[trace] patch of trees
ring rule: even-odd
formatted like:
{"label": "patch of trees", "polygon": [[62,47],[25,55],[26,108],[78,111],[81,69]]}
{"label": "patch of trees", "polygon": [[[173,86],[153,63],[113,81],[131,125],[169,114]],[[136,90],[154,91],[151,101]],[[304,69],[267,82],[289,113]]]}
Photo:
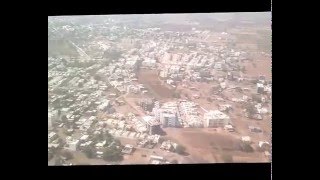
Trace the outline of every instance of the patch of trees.
{"label": "patch of trees", "polygon": [[72,159],[73,158],[73,154],[71,152],[67,151],[62,151],[61,153],[61,157],[62,155],[65,159],[66,160]]}
{"label": "patch of trees", "polygon": [[241,142],[240,145],[240,150],[246,152],[250,153],[248,152],[254,152],[254,150],[251,145],[243,142]]}
{"label": "patch of trees", "polygon": [[94,148],[93,148],[89,146],[90,147],[86,147],[83,152],[84,152],[84,153],[87,157],[88,158],[94,158],[94,154],[95,154]]}
{"label": "patch of trees", "polygon": [[109,161],[119,161],[123,160],[123,156],[122,155],[121,150],[120,148],[116,148],[118,147],[114,145],[112,146],[111,146],[105,149],[107,150],[104,151],[103,158],[104,160]]}
{"label": "patch of trees", "polygon": [[225,163],[232,163],[233,161],[233,156],[228,154],[223,154],[221,158],[222,158]]}
{"label": "patch of trees", "polygon": [[240,70],[242,73],[246,73],[246,68],[244,66],[240,68]]}
{"label": "patch of trees", "polygon": [[249,103],[248,103],[244,105],[244,108],[248,114],[248,116],[252,116],[257,113],[257,110],[253,104]]}
{"label": "patch of trees", "polygon": [[182,93],[175,91],[172,96],[175,98],[181,98],[181,95],[180,94]]}
{"label": "patch of trees", "polygon": [[252,100],[256,102],[261,103],[262,102],[261,97],[257,94],[253,94],[252,96]]}
{"label": "patch of trees", "polygon": [[174,164],[178,164],[178,162],[175,158],[174,161],[173,159],[171,163]]}
{"label": "patch of trees", "polygon": [[186,152],[185,153],[186,148],[185,147],[181,145],[177,145],[176,150],[175,148],[175,152],[181,155],[185,154]]}
{"label": "patch of trees", "polygon": [[108,50],[104,52],[103,57],[107,59],[116,60],[120,59],[122,56],[122,52],[120,50],[116,50],[114,49],[112,50]]}

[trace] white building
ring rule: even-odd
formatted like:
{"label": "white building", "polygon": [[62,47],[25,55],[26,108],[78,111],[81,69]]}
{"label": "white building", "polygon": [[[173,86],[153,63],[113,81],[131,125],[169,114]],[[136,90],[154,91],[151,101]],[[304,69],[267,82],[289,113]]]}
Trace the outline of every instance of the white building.
{"label": "white building", "polygon": [[204,114],[204,123],[205,127],[223,127],[228,124],[230,123],[230,117],[224,113],[220,111],[216,110],[212,111],[210,111]]}
{"label": "white building", "polygon": [[58,118],[58,113],[55,109],[55,111],[49,111],[48,114],[48,130],[52,130],[53,128],[54,123],[55,123]]}
{"label": "white building", "polygon": [[180,125],[180,123],[179,123],[177,118],[176,113],[175,113],[164,112],[160,113],[160,121],[163,127],[176,127]]}
{"label": "white building", "polygon": [[53,120],[54,122],[52,115],[53,114],[49,112],[48,115],[48,130],[52,130],[53,128]]}
{"label": "white building", "polygon": [[110,101],[108,100],[105,101],[105,102],[98,106],[98,109],[102,111],[106,110],[110,105]]}
{"label": "white building", "polygon": [[95,146],[98,150],[99,149],[103,148],[106,144],[106,139],[105,141],[97,143]]}
{"label": "white building", "polygon": [[80,141],[76,139],[72,139],[70,136],[66,138],[66,146],[64,148],[71,151],[77,151],[79,146],[79,143]]}
{"label": "white building", "polygon": [[50,132],[48,135],[48,140],[49,142],[57,138],[57,134],[54,132]]}
{"label": "white building", "polygon": [[80,141],[82,141],[86,142],[88,140],[89,136],[90,135],[83,135],[80,139]]}
{"label": "white building", "polygon": [[242,142],[249,144],[251,143],[251,138],[248,136],[242,136],[241,139]]}
{"label": "white building", "polygon": [[143,61],[142,64],[143,67],[155,67],[156,65],[156,60],[154,59],[147,59]]}

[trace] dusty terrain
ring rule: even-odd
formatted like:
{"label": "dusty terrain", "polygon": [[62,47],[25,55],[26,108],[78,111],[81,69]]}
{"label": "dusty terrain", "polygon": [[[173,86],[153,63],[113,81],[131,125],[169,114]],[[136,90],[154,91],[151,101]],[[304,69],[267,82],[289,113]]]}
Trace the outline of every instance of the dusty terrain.
{"label": "dusty terrain", "polygon": [[191,161],[191,163],[214,163],[225,162],[221,157],[222,155],[227,154],[234,156],[234,162],[257,162],[266,161],[263,157],[260,152],[256,152],[250,153],[242,152],[237,149],[237,145],[240,140],[240,136],[236,133],[232,133],[224,132],[223,130],[211,131],[208,129],[184,129],[164,128],[167,134],[166,138],[171,139],[185,146],[189,155],[188,157]]}
{"label": "dusty terrain", "polygon": [[158,78],[157,71],[153,70],[141,70],[138,75],[138,82],[145,85],[148,89],[153,94],[158,98],[171,98],[172,96],[173,90],[170,89],[166,86],[162,85],[161,81]]}
{"label": "dusty terrain", "polygon": [[264,75],[265,76],[267,80],[271,80],[271,58],[266,57],[259,55],[261,56],[254,56],[254,58],[255,58],[253,62],[248,62],[248,61],[243,63],[243,67],[244,65],[246,70],[244,74],[247,76],[254,77],[256,77],[260,75]]}

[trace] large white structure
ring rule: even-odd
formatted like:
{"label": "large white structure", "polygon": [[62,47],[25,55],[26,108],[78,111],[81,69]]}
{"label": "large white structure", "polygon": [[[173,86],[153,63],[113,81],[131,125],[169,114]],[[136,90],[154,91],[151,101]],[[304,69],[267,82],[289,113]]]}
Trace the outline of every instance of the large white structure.
{"label": "large white structure", "polygon": [[204,123],[205,127],[223,127],[228,124],[230,123],[230,117],[224,113],[220,111],[216,110],[212,111],[210,111],[204,114]]}
{"label": "large white structure", "polygon": [[180,125],[180,123],[178,121],[176,113],[163,112],[161,113],[160,114],[160,121],[163,127],[176,127]]}
{"label": "large white structure", "polygon": [[197,104],[191,101],[187,101],[185,102],[181,102],[180,105],[180,112],[183,117],[184,115],[185,123],[184,127],[203,127],[203,120],[197,115],[199,114],[197,108]]}
{"label": "large white structure", "polygon": [[178,118],[178,107],[177,102],[173,102],[175,101],[171,102],[167,102],[163,104],[161,108],[159,108],[159,103],[157,103],[156,102],[155,107],[153,110],[153,114],[154,114],[156,119],[159,120],[162,125],[162,127],[178,127],[180,126],[180,122]]}

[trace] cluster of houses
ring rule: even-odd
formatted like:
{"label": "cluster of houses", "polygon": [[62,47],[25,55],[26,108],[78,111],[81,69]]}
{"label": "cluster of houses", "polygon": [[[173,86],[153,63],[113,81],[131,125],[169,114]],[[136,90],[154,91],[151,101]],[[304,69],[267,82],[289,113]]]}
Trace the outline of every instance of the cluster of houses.
{"label": "cluster of houses", "polygon": [[[204,39],[208,38],[210,31],[193,30],[188,32],[163,31],[159,28],[136,29],[120,25],[115,25],[113,19],[107,19],[104,24],[97,25],[94,29],[90,25],[76,26],[64,26],[60,28],[50,29],[48,31],[65,32],[61,35],[70,33],[79,35],[90,29],[87,46],[76,45],[81,57],[48,57],[48,152],[61,147],[69,151],[83,150],[92,146],[96,148],[96,156],[101,158],[103,154],[102,149],[110,145],[105,141],[96,141],[91,137],[107,131],[113,136],[129,138],[138,140],[138,146],[152,148],[158,143],[161,128],[172,127],[192,127],[196,128],[205,127],[221,127],[230,132],[235,131],[228,113],[233,107],[229,104],[220,104],[218,108],[209,111],[201,115],[199,111],[199,105],[189,99],[161,103],[152,99],[142,99],[137,103],[144,111],[149,112],[147,116],[140,117],[128,112],[127,116],[116,113],[115,104],[120,105],[126,103],[116,98],[124,94],[146,94],[149,90],[142,84],[138,83],[137,74],[140,68],[158,71],[159,79],[173,87],[180,85],[197,91],[196,87],[186,86],[190,82],[219,82],[213,93],[219,94],[222,90],[235,89],[230,85],[250,80],[243,75],[239,62],[247,59],[247,53],[235,50],[225,45],[211,45],[204,43],[194,43],[193,39],[199,38]],[[256,83],[256,92],[259,96],[259,102],[254,102],[255,114],[245,113],[247,117],[261,120],[268,111],[263,104],[271,99],[272,84],[261,75]],[[120,45],[121,57],[111,60],[104,56],[105,52],[113,51],[112,42],[120,41],[126,33],[132,45],[140,44],[140,47],[133,47],[128,50]],[[168,150],[175,148],[176,144],[166,140],[161,144],[161,149]],[[250,97],[244,95],[237,98],[230,98],[232,102],[241,103],[248,102]],[[162,158],[154,156],[149,160],[153,164],[159,164],[168,162]],[[66,129],[67,137],[61,141],[62,137],[57,134],[57,128]],[[125,155],[133,152],[133,145],[126,145],[122,151]],[[258,133],[262,130],[257,127],[249,126],[250,132]],[[97,113],[107,114],[113,118],[98,118]],[[193,94],[194,99],[200,98],[200,94]],[[221,37],[226,37],[226,34],[221,34]]]}
{"label": "cluster of houses", "polygon": [[[269,142],[265,141],[258,141],[256,148],[258,151],[263,152],[264,156],[270,161],[271,161],[271,144]],[[254,143],[251,138],[250,136],[242,136],[241,138],[241,142],[245,144],[250,146]]]}

